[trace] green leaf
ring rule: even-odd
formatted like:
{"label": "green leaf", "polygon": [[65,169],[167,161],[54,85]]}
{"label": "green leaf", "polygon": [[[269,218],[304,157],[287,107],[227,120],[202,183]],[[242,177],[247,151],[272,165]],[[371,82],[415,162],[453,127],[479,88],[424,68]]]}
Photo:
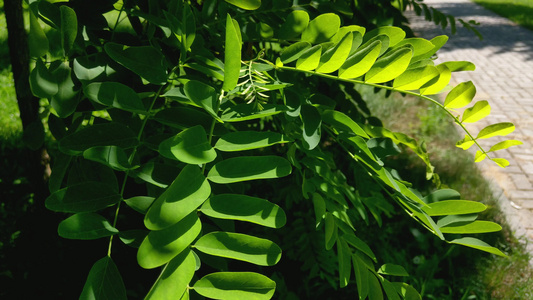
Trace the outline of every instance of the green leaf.
{"label": "green leaf", "polygon": [[381,266],[377,272],[384,275],[399,276],[410,276],[407,272],[402,266],[393,264],[385,264]]}
{"label": "green leaf", "polygon": [[207,134],[202,126],[198,125],[187,129],[172,137],[163,141],[159,146],[159,152],[162,156],[184,162],[188,164],[204,164],[215,160],[217,155],[215,151],[211,146],[207,138]]}
{"label": "green leaf", "polygon": [[161,85],[165,84],[167,81],[167,71],[164,62],[163,54],[153,47],[151,46],[127,46],[110,42],[105,44],[104,48],[107,54],[114,60],[143,78],[152,84]]}
{"label": "green leaf", "polygon": [[238,131],[229,133],[221,137],[216,143],[214,147],[219,150],[228,152],[235,151],[239,151],[262,148],[270,146],[275,144],[286,143],[288,142],[282,134],[276,132],[258,131]]}
{"label": "green leaf", "polygon": [[351,274],[351,250],[343,239],[337,239],[337,252],[339,268],[339,273],[340,287],[342,288],[347,286],[350,280]]}
{"label": "green leaf", "polygon": [[470,138],[471,137],[467,135],[464,139],[461,140],[456,143],[456,147],[463,148],[461,149],[466,150],[468,149],[475,144],[475,141]]}
{"label": "green leaf", "polygon": [[356,78],[365,74],[373,65],[380,54],[382,47],[382,41],[376,40],[366,46],[359,49],[352,55],[346,60],[339,70],[339,78],[347,79]]}
{"label": "green leaf", "polygon": [[383,289],[384,290],[388,300],[402,300],[399,295],[394,285],[389,281],[383,278],[380,278]]}
{"label": "green leaf", "polygon": [[145,226],[151,230],[161,230],[169,227],[175,224],[197,209],[210,196],[211,190],[210,185],[202,173],[201,169],[193,165],[186,165],[178,176],[166,190],[154,202],[146,214],[144,221]]}
{"label": "green leaf", "polygon": [[226,159],[214,165],[209,172],[207,177],[210,181],[221,184],[260,179],[278,178],[286,176],[291,173],[291,165],[286,159],[276,156],[243,156]]}
{"label": "green leaf", "polygon": [[202,227],[196,211],[194,211],[177,223],[163,230],[151,231],[141,244],[137,253],[137,260],[140,266],[147,269],[150,269],[158,267],[168,262],[187,248],[196,238],[200,232]]}
{"label": "green leaf", "polygon": [[267,277],[258,273],[248,272],[218,272],[216,273],[208,274],[199,280],[194,284],[193,289],[202,296],[214,299],[235,300],[247,299],[248,300],[266,300],[271,299],[275,291],[276,283]]}
{"label": "green leaf", "polygon": [[127,299],[126,289],[118,269],[114,262],[109,256],[106,256],[96,262],[91,269],[88,276],[79,299],[82,300],[109,299],[123,300]]}
{"label": "green leaf", "polygon": [[282,40],[290,40],[295,38],[299,36],[307,27],[309,23],[310,18],[308,13],[303,10],[294,10],[289,14],[279,30],[279,38]]}
{"label": "green leaf", "polygon": [[258,9],[261,5],[261,0],[225,0],[226,2],[236,6],[243,9],[248,10],[254,10]]}
{"label": "green leaf", "polygon": [[134,248],[139,248],[142,242],[146,237],[148,235],[149,231],[145,230],[125,230],[127,231],[123,231],[119,232],[119,237],[120,239],[124,244]]}
{"label": "green leaf", "polygon": [[139,113],[146,113],[146,110],[140,98],[134,90],[127,86],[116,82],[96,82],[88,85],[84,88],[84,94],[90,99],[100,104],[128,111]]}
{"label": "green leaf", "polygon": [[440,73],[436,67],[427,65],[429,66],[417,68],[407,70],[395,79],[393,83],[393,88],[401,90],[416,90],[432,82],[436,82],[440,75]]}
{"label": "green leaf", "polygon": [[318,228],[324,218],[325,218],[326,214],[326,205],[325,201],[321,195],[317,193],[313,193],[312,198],[313,205],[315,214],[315,222],[316,226],[314,227]]}
{"label": "green leaf", "polygon": [[80,213],[71,216],[60,223],[58,227],[58,232],[59,236],[69,239],[91,240],[110,236],[118,233],[119,231],[110,224],[105,218],[98,214],[94,213]]}
{"label": "green leaf", "polygon": [[319,144],[321,136],[321,126],[322,122],[320,113],[317,108],[308,104],[306,104],[301,107],[300,115],[303,125],[303,139],[304,145],[306,149],[311,150],[315,148]]}
{"label": "green leaf", "polygon": [[389,38],[389,42],[388,47],[393,47],[405,38],[406,34],[401,28],[392,26],[382,26],[384,27],[379,27],[365,34],[364,39],[365,43],[371,39],[379,35],[385,35]]}
{"label": "green leaf", "polygon": [[135,147],[138,143],[136,134],[130,129],[121,123],[115,122],[111,122],[109,123],[105,123],[93,125],[82,129],[70,135],[65,136],[63,139],[59,141],[59,149],[66,154],[77,155],[90,148],[100,146],[116,146],[125,149]]}
{"label": "green leaf", "polygon": [[469,82],[464,82],[459,84],[455,87],[450,92],[446,97],[444,104],[445,108],[461,108],[469,104],[473,99],[476,93],[476,89],[474,85],[471,81],[467,81]]}
{"label": "green leaf", "polygon": [[69,155],[66,155],[62,153],[58,152],[55,156],[55,158],[52,163],[52,167],[51,174],[49,180],[49,184],[48,182],[50,192],[53,193],[57,191],[61,188],[62,183],[68,168],[73,157]]}
{"label": "green leaf", "polygon": [[484,118],[490,114],[491,110],[491,108],[488,102],[489,101],[484,100],[476,102],[474,106],[469,108],[464,111],[462,118],[462,123],[473,123],[478,121]]}
{"label": "green leaf", "polygon": [[78,57],[74,59],[73,64],[73,69],[74,73],[78,79],[83,82],[93,81],[97,80],[101,76],[106,75],[112,72],[116,72],[106,62],[107,57],[104,53],[100,53],[95,56],[91,55]]}
{"label": "green leaf", "polygon": [[350,133],[367,138],[370,138],[365,131],[354,121],[349,117],[343,113],[338,111],[332,110],[327,110],[322,113],[322,119],[324,123],[331,125],[338,134],[343,132]]}
{"label": "green leaf", "polygon": [[320,59],[319,65],[316,71],[322,73],[330,73],[335,71],[339,69],[343,65],[347,58],[349,54],[352,47],[353,38],[353,34],[354,33],[350,32],[347,34],[333,47],[324,52]]}
{"label": "green leaf", "polygon": [[318,65],[320,61],[322,46],[320,45],[315,45],[303,53],[298,59],[296,63],[296,68],[300,70],[314,70]]}
{"label": "green leaf", "polygon": [[457,214],[468,214],[482,212],[487,208],[484,204],[478,202],[466,200],[446,200],[429,204],[421,209],[430,216],[439,216]]}
{"label": "green leaf", "polygon": [[448,69],[452,72],[465,71],[473,71],[475,70],[475,66],[473,63],[466,61],[451,61],[447,62],[442,63],[449,68]]}
{"label": "green leaf", "polygon": [[318,16],[310,22],[302,34],[301,40],[308,42],[312,44],[317,44],[322,43],[328,41],[332,37],[339,31],[340,25],[340,17],[333,13],[326,13]]}
{"label": "green leaf", "polygon": [[377,262],[377,259],[375,255],[372,251],[370,247],[363,241],[352,234],[344,234],[342,237],[345,241],[366,255],[372,259],[373,261]]}
{"label": "green leaf", "polygon": [[506,140],[501,142],[500,142],[492,146],[489,151],[490,152],[506,149],[512,146],[521,145],[523,144],[523,142],[518,140]]}
{"label": "green leaf", "polygon": [[370,273],[368,277],[369,290],[368,299],[371,300],[382,300],[384,299],[383,294],[380,283],[375,274]]}
{"label": "green leaf", "polygon": [[476,220],[478,216],[478,214],[473,213],[475,214],[457,215],[450,215],[443,217],[438,220],[437,225],[441,228],[445,226],[454,225],[459,225],[472,222]]}
{"label": "green leaf", "polygon": [[23,133],[22,139],[25,145],[30,149],[34,151],[40,149],[43,145],[45,141],[45,130],[42,122],[39,118],[29,124],[24,128]]}
{"label": "green leaf", "polygon": [[57,93],[51,96],[50,100],[50,104],[54,109],[57,113],[59,117],[64,118],[70,115],[75,111],[79,101],[79,97],[78,88],[72,79],[71,75],[72,71],[70,67],[67,62],[60,62],[57,67],[52,69],[51,73],[53,77],[58,89]]}
{"label": "green leaf", "polygon": [[311,44],[307,42],[297,42],[283,49],[283,51],[280,58],[282,62],[282,63],[287,64],[300,58],[311,46]]}
{"label": "green leaf", "polygon": [[205,202],[200,209],[200,211],[208,216],[215,218],[235,220],[244,221],[253,223],[272,228],[280,228],[284,226],[286,222],[286,216],[284,211],[278,206],[264,199],[244,195],[232,194],[220,194],[212,197]]}
{"label": "green leaf", "polygon": [[238,104],[230,107],[223,112],[221,117],[222,121],[227,122],[238,122],[259,119],[270,116],[278,114],[287,110],[285,106],[269,104],[265,104],[261,110],[256,109],[254,105],[248,104]]}
{"label": "green leaf", "polygon": [[28,37],[28,44],[31,57],[40,57],[48,53],[49,49],[49,43],[47,38],[44,32],[39,23],[38,19],[35,15],[33,10],[29,9],[29,13],[30,29]]}
{"label": "green leaf", "polygon": [[412,55],[412,51],[410,48],[406,48],[402,47],[394,50],[378,59],[365,76],[365,81],[369,83],[381,83],[389,81],[395,78],[404,72],[407,68],[411,59]]}
{"label": "green leaf", "polygon": [[176,128],[183,130],[187,128],[192,127],[196,125],[202,125],[205,129],[209,130],[212,122],[212,117],[205,113],[195,108],[187,107],[171,107],[158,111],[152,119],[160,123],[171,127]]}
{"label": "green leaf", "polygon": [[86,159],[98,162],[103,164],[115,170],[122,171],[126,171],[132,169],[132,167],[128,160],[128,156],[122,148],[114,146],[99,146],[97,147],[93,147],[88,149],[83,152],[83,157]]}
{"label": "green leaf", "polygon": [[503,168],[507,167],[510,164],[509,161],[503,158],[492,158],[491,160],[495,162],[499,166]]}
{"label": "green leaf", "polygon": [[58,84],[55,77],[52,73],[45,65],[41,59],[36,60],[35,68],[31,71],[30,78],[30,85],[32,93],[36,96],[40,98],[50,98],[58,93],[59,89]]}
{"label": "green leaf", "polygon": [[501,123],[494,124],[486,127],[479,132],[476,138],[477,139],[484,139],[496,136],[503,136],[507,135],[511,133],[515,130],[515,125],[511,123],[507,122],[503,122]]}
{"label": "green leaf", "polygon": [[354,268],[356,283],[359,299],[364,299],[368,296],[369,290],[369,286],[368,277],[369,273],[365,264],[359,256],[355,252],[352,256],[352,260]]}
{"label": "green leaf", "polygon": [[460,234],[470,234],[479,233],[496,232],[501,230],[502,228],[500,225],[493,222],[487,221],[475,221],[466,224],[462,223],[456,223],[441,227],[440,226],[441,233]]}
{"label": "green leaf", "polygon": [[419,60],[425,59],[429,59],[440,49],[445,45],[449,38],[445,35],[442,35],[435,37],[429,41],[435,46],[428,52],[420,56]]}
{"label": "green leaf", "polygon": [[482,152],[483,151],[478,150],[479,151],[476,151],[475,157],[474,161],[477,162],[475,163],[483,161],[487,156],[487,154]]}
{"label": "green leaf", "polygon": [[225,47],[224,54],[225,59],[224,62],[224,77],[223,90],[228,92],[232,90],[236,87],[240,75],[241,59],[241,52],[242,42],[240,36],[240,29],[238,24],[234,19],[233,21],[231,17],[228,13],[226,21]]}
{"label": "green leaf", "polygon": [[402,40],[395,45],[394,44],[394,48],[398,48],[405,45],[409,45],[412,46],[413,50],[413,56],[411,60],[411,62],[416,62],[426,58],[426,54],[430,52],[435,47],[434,44],[427,40],[422,38],[408,38]]}
{"label": "green leaf", "polygon": [[462,199],[460,193],[455,190],[451,189],[439,189],[424,197],[424,202],[426,203],[430,203],[442,201],[447,200],[458,200]]}
{"label": "green leaf", "polygon": [[399,295],[401,295],[402,299],[409,300],[421,300],[422,298],[415,288],[405,283],[401,282],[395,282],[391,283],[394,287]]}
{"label": "green leaf", "polygon": [[329,212],[326,213],[325,222],[325,249],[328,250],[332,249],[332,248],[335,244],[337,240],[338,234],[338,228],[336,224],[335,223],[334,216]]}
{"label": "green leaf", "polygon": [[219,119],[217,114],[219,109],[219,103],[218,98],[216,92],[214,88],[206,84],[199,81],[194,80],[190,80],[185,84],[184,89],[185,95],[193,102],[197,105],[201,107],[205,110],[212,116],[217,119]]}
{"label": "green leaf", "polygon": [[187,250],[181,253],[171,260],[163,269],[159,277],[152,287],[145,299],[152,299],[156,300],[161,299],[179,299],[186,291],[190,282],[192,279],[195,272],[196,262],[193,251]]}
{"label": "green leaf", "polygon": [[243,234],[228,232],[212,232],[203,236],[195,243],[194,248],[202,252],[210,255],[229,258],[243,261],[262,266],[271,266],[276,264],[281,258],[281,249],[274,243],[266,239],[259,238],[252,236]]}
{"label": "green leaf", "polygon": [[473,248],[483,251],[501,256],[506,257],[506,255],[498,249],[493,247],[478,239],[470,237],[462,237],[464,238],[455,239],[449,242],[449,243],[462,245]]}
{"label": "green leaf", "polygon": [[78,25],[77,19],[75,11],[71,8],[65,5],[61,5],[60,8],[61,22],[61,26],[60,30],[61,34],[61,45],[64,51],[64,55],[68,55],[74,44],[77,35]]}
{"label": "green leaf", "polygon": [[124,199],[124,202],[130,207],[138,212],[142,214],[146,214],[146,213],[154,201],[155,199],[154,197],[142,196],[138,196],[127,199]]}
{"label": "green leaf", "polygon": [[100,182],[92,181],[75,184],[57,191],[50,195],[45,201],[45,206],[52,211],[77,213],[84,212],[91,212],[106,208],[115,204],[121,200],[121,196],[109,186]]}

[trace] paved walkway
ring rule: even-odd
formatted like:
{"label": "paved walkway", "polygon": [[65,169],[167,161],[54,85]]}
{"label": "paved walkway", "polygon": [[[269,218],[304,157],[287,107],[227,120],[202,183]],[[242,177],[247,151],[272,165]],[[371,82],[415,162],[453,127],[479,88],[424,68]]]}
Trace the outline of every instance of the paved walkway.
{"label": "paved walkway", "polygon": [[[446,14],[450,14],[465,21],[472,19],[482,24],[477,27],[485,40],[480,40],[471,32],[457,24],[458,34],[451,35],[450,29],[443,30],[431,22],[425,21],[423,17],[417,17],[412,11],[407,14],[414,31],[418,36],[430,39],[438,35],[445,34],[450,37],[449,41],[438,53],[438,61],[465,60],[473,62],[476,66],[476,71],[454,73],[452,80],[456,83],[472,80],[477,89],[475,100],[488,100],[492,108],[492,113],[485,119],[468,127],[475,133],[487,125],[499,122],[513,122],[516,126],[516,130],[504,139],[519,139],[525,144],[500,151],[498,156],[510,160],[510,166],[504,169],[487,160],[477,164],[487,179],[493,183],[495,193],[516,237],[526,237],[529,252],[533,254],[533,77],[533,32],[518,26],[506,19],[467,0],[425,0],[424,3],[437,9]],[[492,138],[482,145],[488,149],[496,140]]]}

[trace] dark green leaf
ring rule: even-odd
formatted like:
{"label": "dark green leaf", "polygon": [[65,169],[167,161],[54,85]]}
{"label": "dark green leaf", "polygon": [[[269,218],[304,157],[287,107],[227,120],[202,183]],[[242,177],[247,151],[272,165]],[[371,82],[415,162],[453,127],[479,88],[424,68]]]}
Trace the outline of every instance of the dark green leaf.
{"label": "dark green leaf", "polygon": [[478,239],[470,237],[464,237],[462,238],[456,239],[449,242],[450,243],[454,244],[458,244],[477,249],[483,251],[501,256],[506,257],[506,255],[498,249],[493,247]]}
{"label": "dark green leaf", "polygon": [[214,147],[219,150],[224,151],[240,151],[261,148],[270,146],[276,144],[289,142],[281,134],[276,132],[256,131],[239,131],[235,132],[229,133],[221,137],[217,142]]}
{"label": "dark green leaf", "polygon": [[80,213],[71,216],[60,223],[58,227],[58,232],[59,236],[69,239],[92,240],[117,234],[119,231],[110,224],[105,218],[98,214],[94,213]]}
{"label": "dark green leaf", "polygon": [[259,238],[252,236],[243,234],[228,232],[212,232],[202,236],[193,247],[204,253],[211,255],[239,260],[263,266],[271,266],[276,264],[281,258],[281,249],[274,243],[268,240]]}
{"label": "dark green leaf", "polygon": [[238,104],[230,107],[223,112],[221,117],[222,121],[227,122],[238,122],[256,119],[263,118],[269,116],[278,114],[287,110],[285,106],[278,105],[268,104],[263,105],[263,109],[255,109],[254,105],[248,104]]}
{"label": "dark green leaf", "polygon": [[168,187],[176,177],[179,173],[179,169],[168,164],[164,164],[149,162],[139,167],[141,168],[136,169],[132,175],[152,184],[159,187],[164,188]]}
{"label": "dark green leaf", "polygon": [[347,286],[350,280],[351,274],[351,250],[343,239],[337,239],[337,249],[339,269],[339,273],[340,287],[342,288]]}
{"label": "dark green leaf", "polygon": [[64,118],[70,115],[75,111],[79,101],[78,92],[77,86],[75,84],[72,79],[71,74],[72,71],[67,62],[60,62],[56,68],[52,69],[51,75],[56,79],[54,80],[57,85],[58,92],[51,96],[50,104],[55,110],[59,116],[59,117]]}
{"label": "dark green leaf", "polygon": [[201,295],[205,297],[216,299],[235,300],[240,300],[244,299],[251,300],[266,300],[271,299],[275,291],[276,283],[267,277],[258,273],[246,272],[217,272],[205,276],[195,283],[193,289]]}
{"label": "dark green leaf", "polygon": [[325,222],[325,246],[326,250],[330,250],[335,244],[337,240],[338,234],[338,228],[336,224],[335,223],[334,216],[329,212],[326,213]]}
{"label": "dark green leaf", "polygon": [[304,104],[301,108],[300,114],[303,125],[303,139],[304,145],[308,150],[312,150],[319,144],[321,136],[321,127],[322,121],[320,113],[317,108],[308,104]]}
{"label": "dark green leaf", "polygon": [[65,55],[68,55],[74,44],[77,35],[78,25],[76,14],[74,10],[66,5],[60,6],[61,24],[61,30],[60,28],[61,36],[61,45],[64,51]]}
{"label": "dark green leaf", "polygon": [[125,67],[129,69],[149,82],[153,84],[162,85],[167,82],[167,71],[164,65],[164,58],[161,52],[150,46],[137,46],[139,47],[121,45],[116,43],[108,42],[104,47],[107,54],[114,60]]}
{"label": "dark green leaf", "polygon": [[104,82],[102,83],[96,82],[88,85],[84,88],[84,94],[90,99],[100,104],[128,111],[140,113],[146,113],[146,110],[140,98],[134,90],[127,86],[116,82]]}
{"label": "dark green leaf", "polygon": [[124,171],[128,170],[132,168],[128,160],[128,156],[122,148],[114,146],[99,146],[97,147],[93,147],[86,150],[83,153],[84,158],[101,163],[113,169],[120,171]]}
{"label": "dark green leaf", "polygon": [[48,197],[45,202],[46,207],[51,210],[61,212],[70,212],[74,213],[85,212],[91,212],[99,210],[115,204],[121,200],[121,196],[108,185],[94,181],[90,181],[69,186],[55,192]]}
{"label": "dark green leaf", "polygon": [[108,255],[95,263],[91,269],[79,299],[82,300],[105,299],[110,299],[123,300],[127,299],[126,290],[118,269],[112,259]]}
{"label": "dark green leaf", "polygon": [[145,226],[151,230],[159,230],[167,228],[175,224],[197,209],[210,196],[211,190],[210,185],[202,173],[200,168],[194,165],[186,165],[178,176],[166,190],[163,194],[156,199],[146,214],[144,221]]}
{"label": "dark green leaf", "polygon": [[352,260],[354,268],[356,283],[359,299],[364,299],[368,296],[369,290],[369,284],[368,280],[369,272],[365,264],[361,258],[356,254],[352,254]]}
{"label": "dark green leaf", "polygon": [[283,40],[288,40],[293,39],[299,36],[307,27],[309,23],[310,18],[308,13],[303,10],[293,10],[287,17],[284,24],[283,23],[279,31],[279,38]]}
{"label": "dark green leaf", "polygon": [[264,199],[244,195],[232,194],[223,194],[219,195],[216,195],[207,200],[202,206],[200,210],[203,213],[211,217],[225,219],[229,219],[249,222],[272,228],[279,228],[285,225],[286,221],[286,216],[284,211],[278,206]]}
{"label": "dark green leaf", "polygon": [[149,231],[145,230],[125,230],[127,231],[123,231],[119,232],[119,237],[122,242],[127,245],[134,248],[139,248],[142,242],[146,237],[148,235]]}
{"label": "dark green leaf", "polygon": [[227,159],[217,163],[210,170],[207,177],[210,181],[221,184],[260,179],[277,178],[286,176],[291,173],[291,165],[286,159],[276,156],[242,156]]}
{"label": "dark green leaf", "polygon": [[142,214],[146,214],[146,213],[154,201],[155,199],[154,197],[142,196],[138,196],[123,200],[128,206]]}
{"label": "dark green leaf", "polygon": [[49,47],[49,43],[47,38],[44,32],[39,23],[38,19],[30,8],[29,13],[30,29],[28,37],[28,44],[31,57],[40,57],[48,53]]}
{"label": "dark green leaf", "polygon": [[214,88],[206,84],[199,81],[194,80],[190,80],[185,84],[184,89],[185,95],[193,102],[197,105],[201,107],[205,110],[212,116],[218,119],[218,115],[217,115],[219,107],[219,101],[216,92]]}
{"label": "dark green leaf", "polygon": [[407,272],[402,266],[393,264],[383,264],[377,272],[384,275],[401,276],[410,276]]}
{"label": "dark green leaf", "polygon": [[67,154],[75,155],[80,154],[84,151],[90,148],[100,146],[115,146],[126,149],[138,145],[137,135],[130,129],[121,123],[112,122],[108,123],[98,124],[84,128],[72,134],[65,137],[59,141],[59,147],[61,151]]}
{"label": "dark green leaf", "polygon": [[56,94],[59,90],[58,85],[56,78],[52,73],[45,65],[41,59],[36,60],[35,68],[31,71],[30,78],[30,86],[33,94],[38,97],[43,98],[50,98]]}

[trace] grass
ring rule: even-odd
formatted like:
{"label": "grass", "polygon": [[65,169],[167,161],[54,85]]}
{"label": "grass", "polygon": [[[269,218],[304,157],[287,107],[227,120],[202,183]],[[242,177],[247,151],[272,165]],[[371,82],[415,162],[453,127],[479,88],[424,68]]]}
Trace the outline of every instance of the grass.
{"label": "grass", "polygon": [[533,0],[472,0],[476,3],[481,5],[486,8],[491,10],[496,13],[511,20],[519,25],[529,29],[533,31]]}
{"label": "grass", "polygon": [[[370,108],[390,129],[408,134],[419,140],[425,140],[431,160],[442,182],[442,188],[448,187],[459,191],[464,199],[477,200],[490,207],[479,219],[494,221],[502,225],[503,230],[496,234],[484,235],[480,238],[497,247],[507,254],[508,258],[489,255],[463,247],[454,248],[456,258],[447,260],[451,274],[444,275],[451,278],[443,278],[454,283],[437,282],[438,276],[430,283],[434,285],[450,285],[468,299],[533,299],[533,269],[529,265],[530,254],[526,252],[523,241],[516,239],[502,217],[503,213],[498,208],[497,199],[493,196],[489,184],[476,167],[472,154],[455,147],[455,142],[461,138],[454,125],[443,111],[427,102],[409,97],[394,96],[384,100],[382,95],[375,95],[369,90],[363,90],[363,94]],[[416,155],[412,154],[399,159],[407,171],[401,175],[416,177],[408,179],[423,187],[430,189],[435,187],[424,179],[424,165]],[[454,294],[446,298],[443,293],[429,299],[462,299],[461,295]],[[447,264],[445,259],[434,268],[442,268],[441,264]],[[457,274],[461,278],[454,278],[453,273]]]}

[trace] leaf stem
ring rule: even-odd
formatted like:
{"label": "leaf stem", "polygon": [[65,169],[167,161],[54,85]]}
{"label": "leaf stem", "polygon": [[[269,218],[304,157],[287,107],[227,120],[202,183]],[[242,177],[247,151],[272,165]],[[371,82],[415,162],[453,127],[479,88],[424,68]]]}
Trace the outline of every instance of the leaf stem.
{"label": "leaf stem", "polygon": [[[161,93],[166,86],[167,85],[162,85],[154,97],[152,101],[148,110],[148,113],[144,119],[141,125],[137,138],[140,141],[145,127],[149,118],[151,112],[154,106],[156,101],[159,97]],[[120,208],[121,203],[122,203],[127,181],[130,173],[130,169],[125,172],[125,176],[121,186],[120,195],[121,200],[118,202],[113,222],[113,227],[117,228],[116,226],[118,219]],[[139,146],[138,145],[133,148],[133,150],[128,159],[129,164],[131,165],[136,154],[137,150]],[[114,235],[111,235],[109,240],[107,257],[111,257],[111,252]]]}

